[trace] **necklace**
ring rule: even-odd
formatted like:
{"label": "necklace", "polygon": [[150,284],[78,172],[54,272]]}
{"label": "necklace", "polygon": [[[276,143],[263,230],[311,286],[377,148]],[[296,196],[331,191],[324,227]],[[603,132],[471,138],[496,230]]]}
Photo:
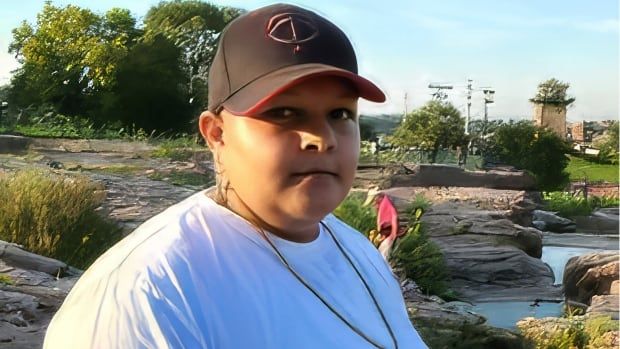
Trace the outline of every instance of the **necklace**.
{"label": "necklace", "polygon": [[[286,259],[267,235],[261,227],[256,230],[258,230],[262,236],[269,244],[281,261],[300,283],[310,291],[337,317],[342,321],[352,330],[376,348],[381,349],[387,348],[378,343],[363,332],[349,321],[330,304],[326,300],[321,294],[293,269]],[[341,253],[345,258],[356,273],[358,277],[362,282],[366,290],[373,301],[373,303],[378,311],[384,324],[388,331],[393,343],[395,349],[398,349],[398,344],[394,334],[375,296],[368,285],[366,281],[362,276],[360,272],[350,258],[327,224],[321,221],[320,223],[329,234]]]}

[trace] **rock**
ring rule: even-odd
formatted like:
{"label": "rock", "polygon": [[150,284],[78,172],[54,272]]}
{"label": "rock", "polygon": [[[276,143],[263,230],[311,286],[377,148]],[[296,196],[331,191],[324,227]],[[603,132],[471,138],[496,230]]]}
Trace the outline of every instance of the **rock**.
{"label": "rock", "polygon": [[619,255],[618,250],[614,252],[599,252],[591,253],[569,259],[565,267],[563,281],[566,299],[586,304],[591,304],[590,301],[594,295],[609,295],[612,288],[612,282],[619,279],[618,271],[619,267],[618,259]]}
{"label": "rock", "polygon": [[67,268],[66,264],[54,259],[38,255],[24,250],[19,245],[0,240],[0,260],[9,265],[18,268],[44,272],[56,276],[62,276]]}
{"label": "rock", "polygon": [[620,280],[614,280],[611,285],[610,287],[609,294],[612,295],[620,295]]}
{"label": "rock", "polygon": [[618,208],[603,208],[595,210],[590,216],[582,216],[572,217],[575,221],[578,230],[585,233],[593,234],[614,235],[618,235],[620,231],[619,226],[619,222]]}
{"label": "rock", "polygon": [[545,222],[546,221],[535,220],[533,221],[532,222],[532,226],[541,231],[543,231],[547,230],[547,226]]}
{"label": "rock", "polygon": [[21,136],[9,135],[0,135],[0,153],[11,153],[18,154],[26,152],[31,142],[29,138]]}
{"label": "rock", "polygon": [[[550,317],[538,319],[530,317],[521,320],[517,323],[517,327],[523,335],[531,344],[537,348],[577,348],[571,343],[566,343],[566,333],[576,333],[579,340],[579,335],[586,336],[586,330],[583,328],[588,328],[590,321],[597,321],[589,316],[574,316],[570,318],[556,318]],[[616,329],[619,324],[608,322],[605,327],[598,327],[596,331],[588,330],[588,336],[582,339],[585,341],[580,347],[595,349],[611,349],[618,348],[618,332]]]}
{"label": "rock", "polygon": [[533,221],[541,221],[545,223],[546,230],[558,233],[571,233],[576,231],[576,224],[572,221],[566,218],[558,216],[555,213],[541,210],[533,210]]}
{"label": "rock", "polygon": [[[524,227],[514,223],[506,218],[510,211],[483,210],[472,205],[472,198],[465,202],[438,201],[422,216],[422,220],[430,237],[440,248],[443,254],[452,279],[450,286],[459,296],[471,301],[520,300],[530,301],[535,299],[562,300],[561,288],[554,285],[554,277],[551,268],[539,259],[542,253],[542,233],[536,229]],[[391,188],[382,192],[392,196],[399,212],[403,213],[409,202],[403,193],[410,193],[409,201],[415,196],[409,188]]]}
{"label": "rock", "polygon": [[390,187],[428,187],[432,186],[469,187],[476,187],[500,189],[525,190],[531,190],[535,189],[535,179],[527,173],[520,171],[466,171],[460,167],[448,165],[426,164],[420,164],[407,167],[409,174],[395,174],[390,180],[391,184]]}
{"label": "rock", "polygon": [[586,312],[586,314],[593,315],[603,315],[610,316],[612,319],[617,320],[619,319],[618,312],[620,305],[619,299],[617,295],[594,295],[591,299],[591,303]]}

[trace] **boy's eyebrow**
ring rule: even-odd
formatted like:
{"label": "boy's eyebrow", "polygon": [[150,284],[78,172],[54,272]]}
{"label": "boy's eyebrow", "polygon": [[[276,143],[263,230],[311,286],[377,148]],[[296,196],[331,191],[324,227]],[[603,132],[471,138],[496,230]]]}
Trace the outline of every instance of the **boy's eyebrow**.
{"label": "boy's eyebrow", "polygon": [[[359,98],[359,94],[357,92],[348,90],[343,92],[334,96],[337,98]],[[293,89],[294,90],[289,89],[281,92],[277,95],[288,96],[298,96],[299,94]]]}

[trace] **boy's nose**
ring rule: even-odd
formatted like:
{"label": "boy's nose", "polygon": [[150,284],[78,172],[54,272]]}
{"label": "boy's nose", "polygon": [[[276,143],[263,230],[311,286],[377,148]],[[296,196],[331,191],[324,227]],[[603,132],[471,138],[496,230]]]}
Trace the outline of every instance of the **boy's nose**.
{"label": "boy's nose", "polygon": [[309,151],[323,152],[332,150],[336,148],[337,144],[335,133],[332,127],[328,121],[322,122],[314,122],[303,130],[300,131],[301,143],[301,149]]}

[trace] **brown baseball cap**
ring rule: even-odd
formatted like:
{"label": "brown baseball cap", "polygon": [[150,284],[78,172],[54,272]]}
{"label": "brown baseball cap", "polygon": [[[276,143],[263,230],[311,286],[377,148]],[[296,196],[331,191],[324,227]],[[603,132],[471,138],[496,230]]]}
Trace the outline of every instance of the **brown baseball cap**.
{"label": "brown baseball cap", "polygon": [[337,76],[349,80],[357,89],[360,97],[375,102],[385,102],[385,95],[375,84],[358,75],[357,61],[353,47],[344,33],[333,23],[311,11],[290,4],[276,4],[245,13],[228,24],[221,34],[217,51],[209,71],[208,92],[208,108],[211,112],[218,113],[224,108],[234,114],[241,115],[250,115],[257,111],[266,101],[286,89],[308,78],[320,75]]}

